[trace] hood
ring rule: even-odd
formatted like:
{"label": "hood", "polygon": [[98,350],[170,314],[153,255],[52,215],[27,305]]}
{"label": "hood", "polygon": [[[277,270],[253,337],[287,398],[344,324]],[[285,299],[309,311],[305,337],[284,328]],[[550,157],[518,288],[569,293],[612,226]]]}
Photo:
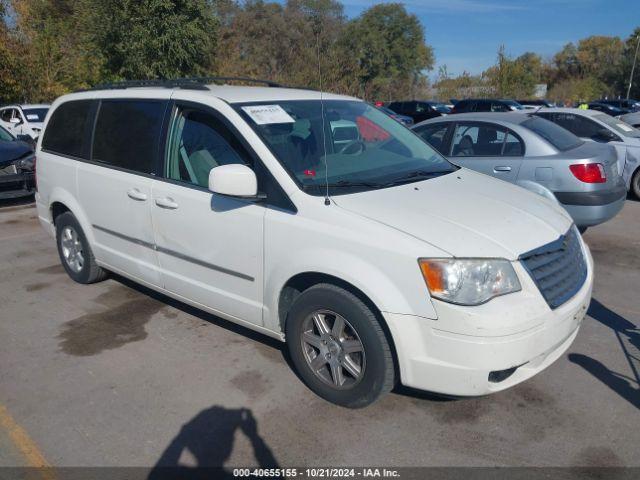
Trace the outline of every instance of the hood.
{"label": "hood", "polygon": [[33,152],[33,150],[27,143],[19,141],[11,141],[9,142],[0,142],[0,168],[4,167],[21,158]]}
{"label": "hood", "polygon": [[519,187],[463,168],[455,172],[436,178],[395,187],[332,197],[333,201],[340,207],[403,232],[446,252],[455,257],[496,257],[516,260],[518,256],[557,239],[571,227],[572,220],[565,210],[556,203]]}

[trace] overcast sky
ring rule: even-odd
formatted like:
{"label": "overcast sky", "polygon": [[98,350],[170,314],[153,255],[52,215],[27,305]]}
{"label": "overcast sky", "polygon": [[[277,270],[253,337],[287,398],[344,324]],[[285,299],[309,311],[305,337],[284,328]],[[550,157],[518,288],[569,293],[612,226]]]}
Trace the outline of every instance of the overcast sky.
{"label": "overcast sky", "polygon": [[[437,67],[445,63],[450,73],[458,74],[466,70],[474,75],[495,63],[498,47],[504,43],[508,54],[516,56],[528,51],[533,51],[549,58],[565,44],[592,35],[615,35],[626,38],[640,22],[640,0],[401,0],[408,10],[419,17],[425,29],[427,42],[434,48],[436,59],[436,68],[432,74],[437,73]],[[358,0],[341,0],[349,17],[355,17],[363,10],[382,1]]]}

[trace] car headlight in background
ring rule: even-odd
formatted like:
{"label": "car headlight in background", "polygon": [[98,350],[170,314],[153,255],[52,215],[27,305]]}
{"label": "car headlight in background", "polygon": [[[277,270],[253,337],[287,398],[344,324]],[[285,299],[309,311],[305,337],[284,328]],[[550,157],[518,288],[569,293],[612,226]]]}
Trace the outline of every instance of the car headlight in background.
{"label": "car headlight in background", "polygon": [[495,297],[522,290],[517,276],[510,262],[503,259],[431,259],[421,258],[419,262],[420,268],[431,295],[435,298],[451,303],[462,305],[478,305],[486,302]]}
{"label": "car headlight in background", "polygon": [[30,171],[34,169],[35,154],[31,154],[19,160],[15,163],[16,167],[20,170],[28,170]]}

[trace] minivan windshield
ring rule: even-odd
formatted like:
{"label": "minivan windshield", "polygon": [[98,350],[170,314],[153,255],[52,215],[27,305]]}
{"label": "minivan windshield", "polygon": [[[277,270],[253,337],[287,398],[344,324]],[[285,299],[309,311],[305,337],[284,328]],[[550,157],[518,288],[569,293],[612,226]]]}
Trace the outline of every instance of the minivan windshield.
{"label": "minivan windshield", "polygon": [[618,133],[622,135],[627,137],[640,138],[640,130],[633,127],[620,120],[605,114],[598,114],[593,117],[613,129]]}
{"label": "minivan windshield", "polygon": [[323,195],[328,183],[331,194],[336,195],[392,186],[426,179],[450,173],[458,169],[411,131],[376,108],[364,102],[344,100],[297,100],[263,103],[242,104],[234,106],[264,141],[276,157],[297,182],[299,186],[312,195]]}

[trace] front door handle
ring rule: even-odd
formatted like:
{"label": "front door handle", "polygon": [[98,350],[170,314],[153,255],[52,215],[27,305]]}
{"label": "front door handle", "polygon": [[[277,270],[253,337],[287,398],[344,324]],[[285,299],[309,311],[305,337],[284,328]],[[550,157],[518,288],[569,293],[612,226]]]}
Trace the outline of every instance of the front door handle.
{"label": "front door handle", "polygon": [[133,188],[127,191],[127,193],[128,197],[134,200],[140,201],[144,201],[147,200],[147,195],[136,188]]}
{"label": "front door handle", "polygon": [[494,172],[510,172],[512,168],[509,166],[495,166],[494,168]]}
{"label": "front door handle", "polygon": [[177,209],[178,205],[172,198],[168,197],[163,197],[165,198],[159,198],[155,199],[155,201],[156,205],[162,208],[167,209]]}

